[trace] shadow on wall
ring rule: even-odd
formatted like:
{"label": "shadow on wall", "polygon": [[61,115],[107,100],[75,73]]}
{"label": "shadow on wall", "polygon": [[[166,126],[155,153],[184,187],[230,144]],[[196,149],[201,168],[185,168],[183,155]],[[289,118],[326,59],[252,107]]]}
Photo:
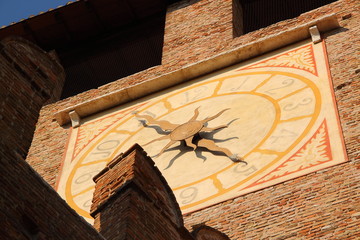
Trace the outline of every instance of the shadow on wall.
{"label": "shadow on wall", "polygon": [[116,239],[125,239],[129,238],[153,240],[163,239],[180,240],[230,240],[227,236],[219,231],[210,227],[203,225],[198,225],[191,234],[184,226],[183,218],[178,204],[172,191],[165,179],[152,160],[137,143],[126,152],[117,156],[111,161],[107,165],[100,173],[93,178],[96,183],[91,211],[91,216],[94,217],[94,226],[107,240]]}
{"label": "shadow on wall", "polygon": [[228,236],[221,232],[215,229],[205,225],[200,226],[194,228],[196,229],[192,232],[192,234],[196,240],[230,240],[230,238]]}

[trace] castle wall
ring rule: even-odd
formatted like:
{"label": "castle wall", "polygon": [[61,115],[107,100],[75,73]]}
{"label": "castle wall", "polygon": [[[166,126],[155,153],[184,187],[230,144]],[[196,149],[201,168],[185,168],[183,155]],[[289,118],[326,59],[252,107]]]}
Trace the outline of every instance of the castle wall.
{"label": "castle wall", "polygon": [[94,177],[97,186],[94,195],[91,213],[94,218],[94,226],[102,235],[108,239],[165,239],[194,240],[190,233],[185,229],[180,209],[172,192],[160,172],[154,165],[155,163],[150,159],[139,145],[133,145],[128,151],[112,160],[103,171]]}
{"label": "castle wall", "polygon": [[92,239],[97,240],[104,239],[98,232],[72,209],[67,204],[28,164],[19,156],[12,154],[13,148],[4,145],[0,150],[1,159],[0,178],[1,191],[0,192],[0,223],[1,227],[0,232],[0,239],[15,239],[19,240],[36,239],[42,240],[43,239],[87,239]]}
{"label": "castle wall", "polygon": [[[317,239],[321,238],[332,239],[357,239],[360,235],[358,227],[360,216],[360,196],[358,191],[360,182],[359,173],[360,160],[359,155],[360,144],[358,123],[359,119],[359,68],[359,50],[357,46],[359,41],[358,12],[355,11],[356,7],[348,2],[345,6],[339,2],[327,7],[323,7],[313,12],[323,12],[342,7],[342,11],[335,11],[338,15],[341,28],[325,33],[324,36],[329,60],[329,64],[343,132],[348,155],[349,162],[301,177],[231,200],[213,206],[184,216],[185,223],[190,228],[193,224],[203,223],[225,232],[232,239],[258,239],[262,238],[279,239]],[[306,13],[298,18],[305,19],[313,14]],[[273,28],[282,26],[278,24]]]}
{"label": "castle wall", "polygon": [[31,143],[36,122],[39,115],[39,111],[43,104],[53,102],[59,99],[65,76],[62,68],[58,61],[30,42],[16,37],[11,37],[0,41],[0,78],[1,82],[0,89],[1,98],[0,109],[0,126],[1,130],[0,145],[0,184],[1,188],[0,195],[0,239],[104,239],[87,222],[77,215],[55,191],[24,161]]}
{"label": "castle wall", "polygon": [[359,174],[360,160],[359,155],[360,143],[359,139],[360,129],[356,126],[359,122],[359,48],[359,3],[354,0],[338,1],[301,15],[297,18],[286,20],[236,38],[233,37],[232,1],[181,1],[169,7],[166,21],[163,64],[64,100],[46,106],[42,108],[31,148],[27,160],[49,184],[55,187],[67,141],[70,125],[59,126],[52,116],[58,111],[91,99],[147,80],[228,51],[243,45],[255,43],[259,39],[279,34],[331,13],[336,14],[341,27],[323,34],[329,60],[329,66],[349,161],[345,163],[313,173],[209,207],[183,216],[186,225],[190,230],[193,225],[204,223],[223,232],[232,239],[286,238],[356,238],[360,234],[358,228],[360,216]]}
{"label": "castle wall", "polygon": [[0,143],[9,146],[13,149],[13,153],[25,159],[32,140],[33,134],[40,110],[45,103],[49,103],[57,101],[60,96],[65,77],[64,71],[58,61],[30,42],[16,37],[10,37],[0,41],[0,90],[1,94],[0,117],[1,138]]}

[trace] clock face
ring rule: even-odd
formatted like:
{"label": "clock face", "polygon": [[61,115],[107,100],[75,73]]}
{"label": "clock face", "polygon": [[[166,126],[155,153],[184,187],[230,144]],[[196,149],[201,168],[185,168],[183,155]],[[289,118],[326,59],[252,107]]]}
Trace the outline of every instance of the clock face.
{"label": "clock face", "polygon": [[[237,65],[167,90],[84,119],[80,127],[72,130],[61,176],[58,187],[59,192],[78,213],[91,221],[89,213],[94,185],[91,178],[105,167],[106,163],[136,143],[140,144],[152,158],[172,189],[183,212],[189,212],[314,171],[346,161],[345,154],[339,127],[322,45],[313,46],[310,42],[281,51],[250,63]],[[180,126],[181,130],[165,131],[164,127],[150,123],[140,116],[148,116],[155,121],[165,121],[173,126]],[[201,127],[185,124],[195,118],[200,121],[214,116]],[[199,134],[189,143],[181,139],[192,131]],[[223,149],[242,158],[245,162],[234,162]],[[215,129],[224,125],[228,127]],[[201,144],[206,141],[207,145]]]}

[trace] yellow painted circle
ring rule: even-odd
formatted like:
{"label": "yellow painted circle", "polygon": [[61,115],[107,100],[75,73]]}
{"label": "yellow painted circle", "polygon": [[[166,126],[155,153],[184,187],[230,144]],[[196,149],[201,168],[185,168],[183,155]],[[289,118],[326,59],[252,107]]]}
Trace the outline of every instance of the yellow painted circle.
{"label": "yellow painted circle", "polygon": [[[161,113],[157,115],[156,119],[163,120],[179,118],[178,124],[184,123],[190,119],[194,112],[188,112],[196,107],[214,108],[214,113],[233,105],[239,104],[241,108],[225,114],[223,118],[219,117],[223,124],[229,124],[224,120],[233,121],[237,116],[249,119],[248,126],[256,130],[256,125],[263,126],[265,130],[253,134],[247,133],[238,140],[233,140],[234,144],[244,141],[250,141],[248,149],[241,149],[239,145],[239,151],[245,159],[254,152],[264,151],[264,147],[272,138],[276,138],[277,127],[281,124],[307,119],[307,124],[303,126],[303,130],[287,148],[277,154],[276,158],[261,169],[240,180],[227,185],[221,181],[220,175],[232,168],[239,170],[242,166],[230,161],[226,156],[219,154],[214,157],[223,163],[222,164],[212,163],[210,157],[214,153],[205,151],[207,158],[205,162],[200,159],[185,159],[180,158],[174,161],[173,166],[177,164],[183,164],[189,168],[195,168],[189,172],[172,170],[170,176],[178,174],[178,178],[184,178],[182,184],[172,184],[172,180],[168,179],[170,185],[179,198],[178,200],[184,210],[210,200],[235,189],[260,174],[278,161],[300,142],[313,126],[319,114],[321,102],[320,92],[312,81],[302,76],[288,72],[268,71],[235,74],[192,85],[157,98],[153,101],[139,109],[139,113],[146,114],[147,110],[162,106]],[[67,202],[79,213],[84,216],[89,217],[88,213],[82,207],[77,205],[73,198],[88,194],[85,190],[74,193],[73,186],[80,181],[85,181],[87,176],[76,174],[87,164],[95,164],[106,163],[126,147],[135,143],[137,139],[144,138],[142,134],[151,130],[140,125],[130,129],[121,129],[135,117],[130,114],[113,125],[93,141],[91,147],[82,152],[69,176],[65,193]],[[253,77],[269,75],[270,76],[258,82],[254,88],[246,89],[246,85],[242,88],[237,89],[226,86],[239,78],[248,76]],[[211,183],[216,192],[208,196],[192,201],[194,187],[203,184]],[[104,141],[112,135],[121,134],[127,131],[132,132],[120,142],[107,140],[106,145]],[[95,148],[104,150],[97,161],[87,162],[89,156]],[[282,85],[266,88],[266,84],[276,77],[283,79]],[[306,96],[298,102],[288,101],[295,95],[306,91]],[[164,168],[165,164],[154,159],[160,170],[166,175]],[[300,87],[285,89],[292,81],[297,81]],[[181,94],[186,101],[171,102],[173,98]],[[113,149],[107,157],[104,153],[106,149]],[[214,86],[208,92],[201,89],[210,86]],[[162,136],[153,131],[151,137]],[[304,107],[311,106],[311,111],[306,112]],[[275,94],[283,90],[282,96]],[[233,132],[241,135],[235,128]],[[200,166],[201,164],[205,167],[199,168],[193,166]],[[229,147],[233,152],[236,147]],[[195,96],[201,96],[191,98],[191,93]],[[248,127],[242,127],[246,132]],[[172,152],[168,150],[165,155]],[[230,123],[229,128],[233,127]],[[154,139],[146,139],[149,141]]]}

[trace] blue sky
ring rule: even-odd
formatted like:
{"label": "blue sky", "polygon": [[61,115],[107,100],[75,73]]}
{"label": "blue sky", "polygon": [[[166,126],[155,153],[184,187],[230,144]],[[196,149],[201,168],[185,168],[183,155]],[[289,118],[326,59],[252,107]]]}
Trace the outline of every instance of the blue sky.
{"label": "blue sky", "polygon": [[26,19],[31,15],[37,15],[41,12],[45,12],[51,8],[55,8],[59,6],[65,5],[70,0],[0,0],[0,27],[8,25],[13,22],[17,22],[22,19]]}

